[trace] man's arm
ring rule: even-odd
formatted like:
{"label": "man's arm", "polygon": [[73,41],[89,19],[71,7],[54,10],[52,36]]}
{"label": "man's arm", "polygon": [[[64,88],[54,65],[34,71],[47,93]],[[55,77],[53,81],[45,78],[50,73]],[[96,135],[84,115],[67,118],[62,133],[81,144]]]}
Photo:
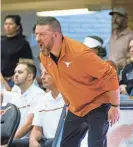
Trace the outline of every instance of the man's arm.
{"label": "man's arm", "polygon": [[118,88],[117,90],[111,91],[108,92],[108,94],[110,98],[110,103],[113,105],[119,105],[120,103],[120,90]]}
{"label": "man's arm", "polygon": [[24,124],[19,128],[18,129],[15,135],[14,139],[19,139],[25,136],[32,128],[32,122],[34,115],[33,113],[29,113]]}
{"label": "man's arm", "polygon": [[5,90],[1,90],[1,92],[2,102],[11,103],[16,105],[17,107],[16,103],[16,100],[20,98],[20,95],[17,93]]}
{"label": "man's arm", "polygon": [[119,119],[120,115],[120,110],[119,106],[120,102],[120,94],[119,89],[114,91],[109,91],[108,93],[110,98],[111,108],[109,109],[108,116],[108,121],[110,122],[111,126],[116,123]]}
{"label": "man's arm", "polygon": [[[115,69],[108,63],[99,58],[98,56],[91,52],[89,53],[85,53],[81,56],[80,57],[78,64],[79,70],[83,71],[89,75],[99,80],[100,83],[102,87],[100,88],[104,88],[105,91],[108,91],[109,99],[110,97],[110,102],[112,105],[108,113],[108,120],[113,124],[117,121],[118,121],[120,114],[119,103],[120,105],[120,98],[119,85],[117,73]],[[86,68],[86,63],[88,63],[87,67]]]}
{"label": "man's arm", "polygon": [[[43,135],[42,119],[42,118],[41,114],[42,115],[38,110],[34,115],[34,118],[32,124],[34,126],[30,135],[30,141],[29,139],[30,144],[29,142],[29,147],[40,147],[39,141],[40,141]],[[45,117],[44,114],[43,117]]]}
{"label": "man's arm", "polygon": [[[88,51],[87,53],[83,53],[77,60],[78,70],[80,71],[84,71],[85,74],[92,77],[98,81],[101,86],[102,90],[107,91],[115,91],[119,89],[119,85],[117,73],[115,69],[108,63],[97,56],[95,53],[91,52]],[[86,67],[86,63],[88,63],[87,65]]]}
{"label": "man's arm", "polygon": [[0,74],[0,80],[1,82],[5,87],[7,91],[11,91],[11,87],[9,86],[7,82],[4,78],[1,72]]}
{"label": "man's arm", "polygon": [[35,141],[39,142],[41,140],[43,133],[42,127],[38,126],[34,126],[30,135],[30,142]]}

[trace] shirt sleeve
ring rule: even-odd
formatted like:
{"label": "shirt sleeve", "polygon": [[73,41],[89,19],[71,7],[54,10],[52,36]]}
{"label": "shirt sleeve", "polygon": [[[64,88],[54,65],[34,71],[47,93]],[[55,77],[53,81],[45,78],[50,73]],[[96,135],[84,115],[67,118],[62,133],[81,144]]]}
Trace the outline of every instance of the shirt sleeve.
{"label": "shirt sleeve", "polygon": [[16,104],[16,100],[21,97],[20,96],[20,95],[14,92],[12,92],[4,90],[3,93],[3,102],[5,103],[9,103]]}
{"label": "shirt sleeve", "polygon": [[80,70],[85,72],[85,74],[87,74],[92,77],[97,79],[100,80],[101,83],[104,84],[107,91],[112,90],[117,90],[119,87],[119,85],[117,73],[116,71],[110,64],[103,60],[94,53],[92,52],[88,52],[83,54],[79,57],[78,62],[78,64],[77,62],[79,69],[80,67]]}
{"label": "shirt sleeve", "polygon": [[32,125],[42,127],[41,118],[41,112],[37,112],[34,114],[34,118],[32,124]]}

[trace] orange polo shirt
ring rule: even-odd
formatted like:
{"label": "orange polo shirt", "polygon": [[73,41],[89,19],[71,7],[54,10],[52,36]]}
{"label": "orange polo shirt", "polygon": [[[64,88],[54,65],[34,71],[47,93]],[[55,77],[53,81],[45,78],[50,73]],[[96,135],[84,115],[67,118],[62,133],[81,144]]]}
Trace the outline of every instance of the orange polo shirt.
{"label": "orange polo shirt", "polygon": [[80,116],[84,116],[90,111],[96,108],[105,103],[109,103],[110,102],[110,98],[108,96],[108,91],[111,90],[117,90],[119,87],[116,70],[106,62],[99,57],[90,49],[86,46],[81,43],[66,37],[65,36],[63,40],[62,47],[60,57],[57,64],[48,56],[44,56],[41,52],[40,57],[42,63],[49,73],[54,79],[59,90],[61,92],[64,97],[65,102],[69,104],[69,110],[76,115]]}

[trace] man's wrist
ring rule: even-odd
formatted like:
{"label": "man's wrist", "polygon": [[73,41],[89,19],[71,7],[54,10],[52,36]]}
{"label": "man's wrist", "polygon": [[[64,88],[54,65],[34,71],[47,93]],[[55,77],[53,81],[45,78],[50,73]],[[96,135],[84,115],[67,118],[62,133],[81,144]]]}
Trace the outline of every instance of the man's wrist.
{"label": "man's wrist", "polygon": [[119,107],[121,105],[119,104],[114,104],[110,103],[111,106],[114,107]]}

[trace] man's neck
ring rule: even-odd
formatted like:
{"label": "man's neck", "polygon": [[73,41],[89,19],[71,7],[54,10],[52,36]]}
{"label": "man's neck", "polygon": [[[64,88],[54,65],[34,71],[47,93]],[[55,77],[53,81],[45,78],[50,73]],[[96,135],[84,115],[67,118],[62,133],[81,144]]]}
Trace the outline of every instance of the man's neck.
{"label": "man's neck", "polygon": [[63,41],[63,37],[61,35],[61,38],[55,43],[54,47],[51,51],[51,52],[54,56],[59,57],[60,55],[61,50]]}
{"label": "man's neck", "polygon": [[51,93],[54,99],[56,99],[58,97],[59,93],[59,92],[56,87],[54,87],[50,89],[51,91]]}
{"label": "man's neck", "polygon": [[126,25],[125,27],[117,29],[116,30],[117,33],[119,34],[124,31],[124,30],[128,28]]}
{"label": "man's neck", "polygon": [[31,83],[27,83],[21,86],[20,85],[21,93],[22,94],[24,94],[27,90],[32,84],[34,82],[29,82]]}
{"label": "man's neck", "polygon": [[58,58],[60,55],[61,48],[56,49],[58,48],[55,49],[50,52],[54,55],[54,56]]}

